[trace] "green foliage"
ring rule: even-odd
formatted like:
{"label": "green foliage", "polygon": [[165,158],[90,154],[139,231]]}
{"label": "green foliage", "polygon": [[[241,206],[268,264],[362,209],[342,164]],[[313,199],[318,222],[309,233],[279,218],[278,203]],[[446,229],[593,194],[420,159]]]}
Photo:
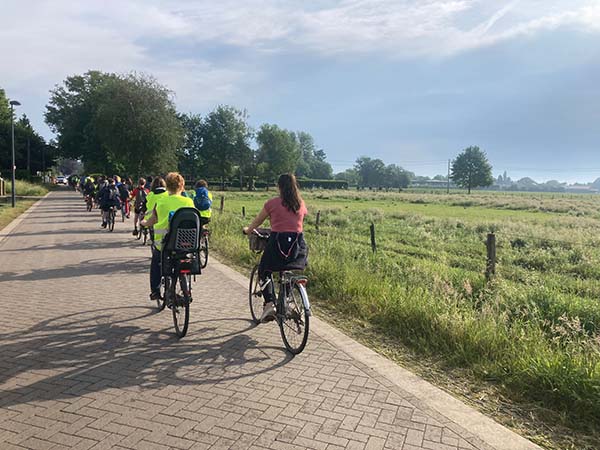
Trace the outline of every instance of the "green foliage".
{"label": "green foliage", "polygon": [[279,128],[277,125],[263,124],[257,134],[256,139],[259,146],[257,153],[257,160],[259,164],[259,170],[261,170],[267,180],[276,180],[281,173],[294,172],[301,156],[301,150],[295,134],[287,130]]}
{"label": "green foliage", "polygon": [[[29,177],[51,165],[55,157],[55,149],[51,146],[47,145],[44,139],[35,131],[26,115],[22,115],[19,119],[15,119],[14,127],[15,145],[15,163],[17,170],[21,172],[23,177]],[[3,90],[0,88],[0,171],[6,177],[10,176],[12,161],[11,113],[9,102]]]}
{"label": "green foliage", "polygon": [[481,151],[477,146],[467,147],[453,162],[451,170],[451,178],[459,187],[467,188],[469,195],[473,188],[491,186],[494,180],[492,174],[492,168],[487,159],[485,152]]}
{"label": "green foliage", "polygon": [[413,173],[406,171],[402,168],[393,164],[386,166],[382,160],[378,159],[373,159],[363,156],[357,159],[355,165],[355,171],[358,176],[359,183],[363,186],[393,188],[406,188],[410,184],[410,180],[414,177]]}
{"label": "green foliage", "polygon": [[202,133],[203,142],[201,148],[201,156],[206,164],[205,168],[208,175],[217,176],[223,181],[233,175],[235,166],[247,166],[252,159],[252,153],[248,143],[253,133],[247,123],[247,113],[226,105],[220,105],[203,120]]}
{"label": "green foliage", "polygon": [[331,179],[333,175],[333,171],[331,166],[326,160],[326,155],[324,151],[316,148],[313,137],[308,133],[300,131],[296,133],[296,136],[301,155],[295,172],[297,176],[314,179]]}
{"label": "green foliage", "polygon": [[[15,182],[15,187],[16,195],[23,196],[42,196],[48,193],[48,191],[43,185],[39,184],[32,183],[27,181],[17,179]],[[12,187],[10,181],[7,181],[6,184],[7,194],[10,194],[12,191]]]}
{"label": "green foliage", "polygon": [[168,172],[177,168],[177,151],[180,147],[182,131],[169,91],[152,78],[144,75],[131,74],[131,75],[112,77],[106,80],[98,89],[98,95],[102,99],[99,103],[92,122],[109,169],[107,173],[133,173],[137,176],[148,174]]}
{"label": "green foliage", "polygon": [[61,86],[57,86],[52,92],[45,116],[47,123],[58,136],[58,142],[62,157],[83,160],[87,170],[105,173],[129,172],[142,175],[175,169],[177,164],[176,153],[180,145],[182,133],[170,92],[150,77],[136,74],[122,75],[90,71],[84,74],[68,77]]}

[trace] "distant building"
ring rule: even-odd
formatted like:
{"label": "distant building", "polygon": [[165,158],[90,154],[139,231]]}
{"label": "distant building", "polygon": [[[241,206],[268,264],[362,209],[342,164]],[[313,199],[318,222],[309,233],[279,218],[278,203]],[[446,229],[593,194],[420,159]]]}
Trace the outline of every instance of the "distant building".
{"label": "distant building", "polygon": [[565,190],[566,193],[590,194],[596,194],[600,193],[600,191],[596,188],[589,185],[572,185],[566,187]]}

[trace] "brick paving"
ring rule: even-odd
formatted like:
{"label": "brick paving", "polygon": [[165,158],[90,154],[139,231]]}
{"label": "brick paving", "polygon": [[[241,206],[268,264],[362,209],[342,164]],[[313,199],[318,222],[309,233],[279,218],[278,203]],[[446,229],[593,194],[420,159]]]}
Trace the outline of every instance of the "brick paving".
{"label": "brick paving", "polygon": [[246,289],[213,263],[195,283],[189,334],[182,341],[174,338],[170,311],[157,312],[147,298],[149,251],[130,236],[130,222],[116,224],[113,234],[100,229],[98,212],[87,213],[80,197],[65,191],[54,193],[37,205],[0,245],[0,434],[0,449],[235,449],[258,448],[278,450],[313,449],[487,450],[494,448],[351,356],[331,340],[320,337],[317,323],[305,351],[294,359],[285,352],[276,324],[254,326],[249,319]]}

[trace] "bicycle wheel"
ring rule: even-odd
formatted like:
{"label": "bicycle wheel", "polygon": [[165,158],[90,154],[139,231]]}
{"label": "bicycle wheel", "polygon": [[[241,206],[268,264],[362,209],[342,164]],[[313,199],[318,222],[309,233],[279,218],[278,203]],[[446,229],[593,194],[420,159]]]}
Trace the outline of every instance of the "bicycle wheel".
{"label": "bicycle wheel", "polygon": [[114,209],[112,209],[109,211],[108,220],[108,228],[111,233],[114,229],[115,221],[115,217],[116,215]]}
{"label": "bicycle wheel", "polygon": [[285,346],[289,352],[295,355],[301,353],[305,347],[307,342],[309,330],[309,313],[305,308],[302,296],[307,294],[304,286],[292,281],[291,288],[284,298],[282,309],[285,311],[278,311],[278,320],[283,341]]}
{"label": "bicycle wheel", "polygon": [[200,256],[200,261],[201,267],[202,269],[206,268],[208,260],[209,248],[209,244],[208,237],[205,233],[201,238],[200,245],[200,250],[199,254]]}
{"label": "bicycle wheel", "polygon": [[122,222],[125,222],[126,213],[125,211],[125,207],[123,206],[122,205],[121,210]]}
{"label": "bicycle wheel", "polygon": [[252,318],[255,324],[260,324],[260,319],[262,314],[262,310],[264,303],[262,292],[260,288],[260,282],[258,272],[258,265],[255,265],[251,273],[250,279],[249,290],[249,305]]}
{"label": "bicycle wheel", "polygon": [[87,200],[86,203],[88,213],[89,212],[91,212],[93,207],[93,204],[91,200]]}
{"label": "bicycle wheel", "polygon": [[137,230],[136,239],[139,240],[141,239],[143,233],[142,232],[142,227],[140,226],[141,227]]}
{"label": "bicycle wheel", "polygon": [[148,236],[148,229],[145,227],[143,227],[143,232],[142,230],[143,236],[143,241],[142,245],[146,245],[147,240]]}
{"label": "bicycle wheel", "polygon": [[172,291],[174,294],[171,307],[176,334],[179,339],[185,336],[187,332],[189,323],[189,307],[191,300],[191,275],[179,275],[179,277],[173,276],[171,281],[173,284]]}

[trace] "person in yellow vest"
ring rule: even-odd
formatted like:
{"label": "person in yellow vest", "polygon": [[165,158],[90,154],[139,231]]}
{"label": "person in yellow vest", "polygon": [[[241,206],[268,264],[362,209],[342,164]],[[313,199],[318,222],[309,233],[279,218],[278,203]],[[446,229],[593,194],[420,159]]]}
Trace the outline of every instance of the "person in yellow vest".
{"label": "person in yellow vest", "polygon": [[154,226],[154,245],[152,249],[152,258],[150,272],[150,287],[151,291],[150,298],[152,300],[160,299],[161,270],[160,264],[161,258],[162,243],[164,236],[168,233],[170,214],[184,207],[194,207],[194,203],[192,199],[181,195],[185,186],[184,178],[180,174],[175,172],[171,172],[165,177],[166,186],[168,195],[163,195],[158,198],[150,218],[142,221],[142,225],[148,227]]}
{"label": "person in yellow vest", "polygon": [[199,211],[201,219],[201,226],[209,223],[210,222],[212,207],[211,209],[213,197],[212,194],[208,189],[208,183],[202,179],[197,181],[195,185],[194,200],[194,204]]}

